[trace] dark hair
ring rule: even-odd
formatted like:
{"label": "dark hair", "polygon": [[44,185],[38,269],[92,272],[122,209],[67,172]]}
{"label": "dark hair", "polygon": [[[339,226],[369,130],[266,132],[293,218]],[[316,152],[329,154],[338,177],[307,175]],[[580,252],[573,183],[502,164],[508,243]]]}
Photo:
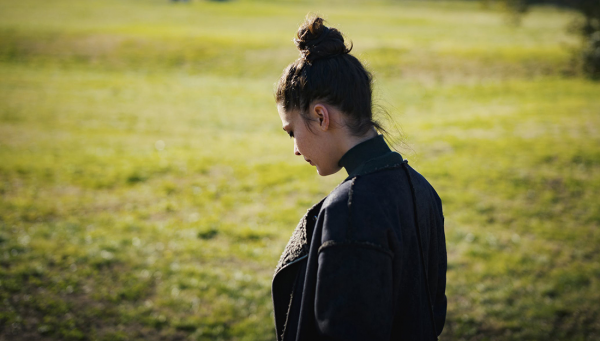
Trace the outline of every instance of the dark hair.
{"label": "dark hair", "polygon": [[298,110],[307,123],[310,119],[306,116],[310,105],[314,100],[321,100],[340,109],[344,113],[346,123],[352,134],[358,136],[364,135],[370,128],[374,127],[381,131],[385,131],[373,118],[372,93],[372,76],[357,58],[350,54],[353,45],[346,46],[342,33],[337,29],[327,27],[323,25],[324,20],[317,16],[307,16],[306,20],[299,28],[294,42],[300,53],[300,57],[286,68],[278,83],[275,96],[277,103],[281,103],[285,111]]}

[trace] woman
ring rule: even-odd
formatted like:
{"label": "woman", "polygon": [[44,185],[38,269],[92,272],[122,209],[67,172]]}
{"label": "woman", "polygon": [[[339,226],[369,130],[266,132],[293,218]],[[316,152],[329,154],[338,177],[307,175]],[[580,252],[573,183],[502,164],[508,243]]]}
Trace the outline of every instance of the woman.
{"label": "woman", "polygon": [[434,340],[441,332],[445,321],[446,309],[445,282],[447,265],[441,201],[436,192],[422,176],[407,165],[399,154],[390,150],[383,138],[376,130],[382,128],[372,119],[371,76],[345,45],[343,36],[338,30],[324,26],[321,17],[308,18],[299,29],[295,42],[302,55],[283,72],[276,91],[277,106],[284,130],[294,139],[294,153],[305,158],[323,177],[334,173],[344,167],[349,176],[325,198],[308,210],[295,230],[278,263],[272,283],[272,294],[277,337],[281,340]]}

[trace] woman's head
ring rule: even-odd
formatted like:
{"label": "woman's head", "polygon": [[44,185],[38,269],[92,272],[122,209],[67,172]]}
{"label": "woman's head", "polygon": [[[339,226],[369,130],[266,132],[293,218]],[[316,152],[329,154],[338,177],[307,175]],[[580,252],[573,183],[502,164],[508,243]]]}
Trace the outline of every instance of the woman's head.
{"label": "woman's head", "polygon": [[323,19],[317,16],[309,16],[300,27],[294,41],[300,52],[300,57],[286,68],[279,81],[276,92],[276,101],[287,111],[297,111],[308,120],[311,120],[306,114],[311,104],[316,101],[320,101],[336,107],[344,113],[346,126],[350,133],[356,136],[362,136],[374,127],[380,129],[379,125],[373,120],[372,107],[372,76],[364,67],[359,60],[350,54],[352,46],[346,46],[342,33],[338,29],[326,27],[323,23]]}
{"label": "woman's head", "polygon": [[[356,138],[375,135],[374,128],[381,129],[378,123],[373,120],[372,105],[372,76],[356,58],[350,54],[352,46],[348,47],[341,32],[334,28],[326,27],[320,17],[310,15],[300,27],[294,41],[300,52],[300,57],[286,68],[278,83],[275,95],[279,113],[286,131],[291,132],[285,127],[293,127],[295,143],[294,152],[307,158],[314,164],[321,175],[333,174],[339,169],[337,163],[346,150],[338,144],[340,136],[346,135]],[[312,148],[304,147],[302,145],[312,145]],[[305,127],[298,127],[301,121]],[[308,131],[315,136],[307,136]],[[303,137],[305,141],[297,141]],[[334,131],[334,135],[327,133]]]}

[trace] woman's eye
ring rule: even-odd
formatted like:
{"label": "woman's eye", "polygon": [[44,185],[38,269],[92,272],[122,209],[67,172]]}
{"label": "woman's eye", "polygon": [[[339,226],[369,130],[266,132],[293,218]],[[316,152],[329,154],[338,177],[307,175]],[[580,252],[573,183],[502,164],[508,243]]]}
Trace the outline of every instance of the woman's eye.
{"label": "woman's eye", "polygon": [[289,132],[288,133],[290,137],[291,138],[295,137],[294,136],[293,132],[291,131]]}

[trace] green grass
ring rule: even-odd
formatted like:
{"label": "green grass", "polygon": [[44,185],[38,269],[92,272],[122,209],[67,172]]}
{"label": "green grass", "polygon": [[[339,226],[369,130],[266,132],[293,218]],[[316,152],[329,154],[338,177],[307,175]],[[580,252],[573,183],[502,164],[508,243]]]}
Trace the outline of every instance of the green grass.
{"label": "green grass", "polygon": [[273,87],[282,69],[298,55],[290,39],[308,11],[320,12],[354,41],[354,51],[376,75],[376,99],[395,119],[388,125],[401,153],[436,187],[444,203],[449,264],[448,283],[449,310],[443,340],[590,340],[600,338],[600,203],[600,84],[581,79],[568,54],[577,41],[564,32],[574,13],[535,7],[519,28],[508,26],[502,13],[468,2],[318,2],[194,2],[180,5],[162,1],[0,1],[0,340],[274,340],[270,293],[271,273],[288,238],[303,212],[344,178],[344,174],[323,178],[292,153],[292,143],[281,129],[273,99]]}

